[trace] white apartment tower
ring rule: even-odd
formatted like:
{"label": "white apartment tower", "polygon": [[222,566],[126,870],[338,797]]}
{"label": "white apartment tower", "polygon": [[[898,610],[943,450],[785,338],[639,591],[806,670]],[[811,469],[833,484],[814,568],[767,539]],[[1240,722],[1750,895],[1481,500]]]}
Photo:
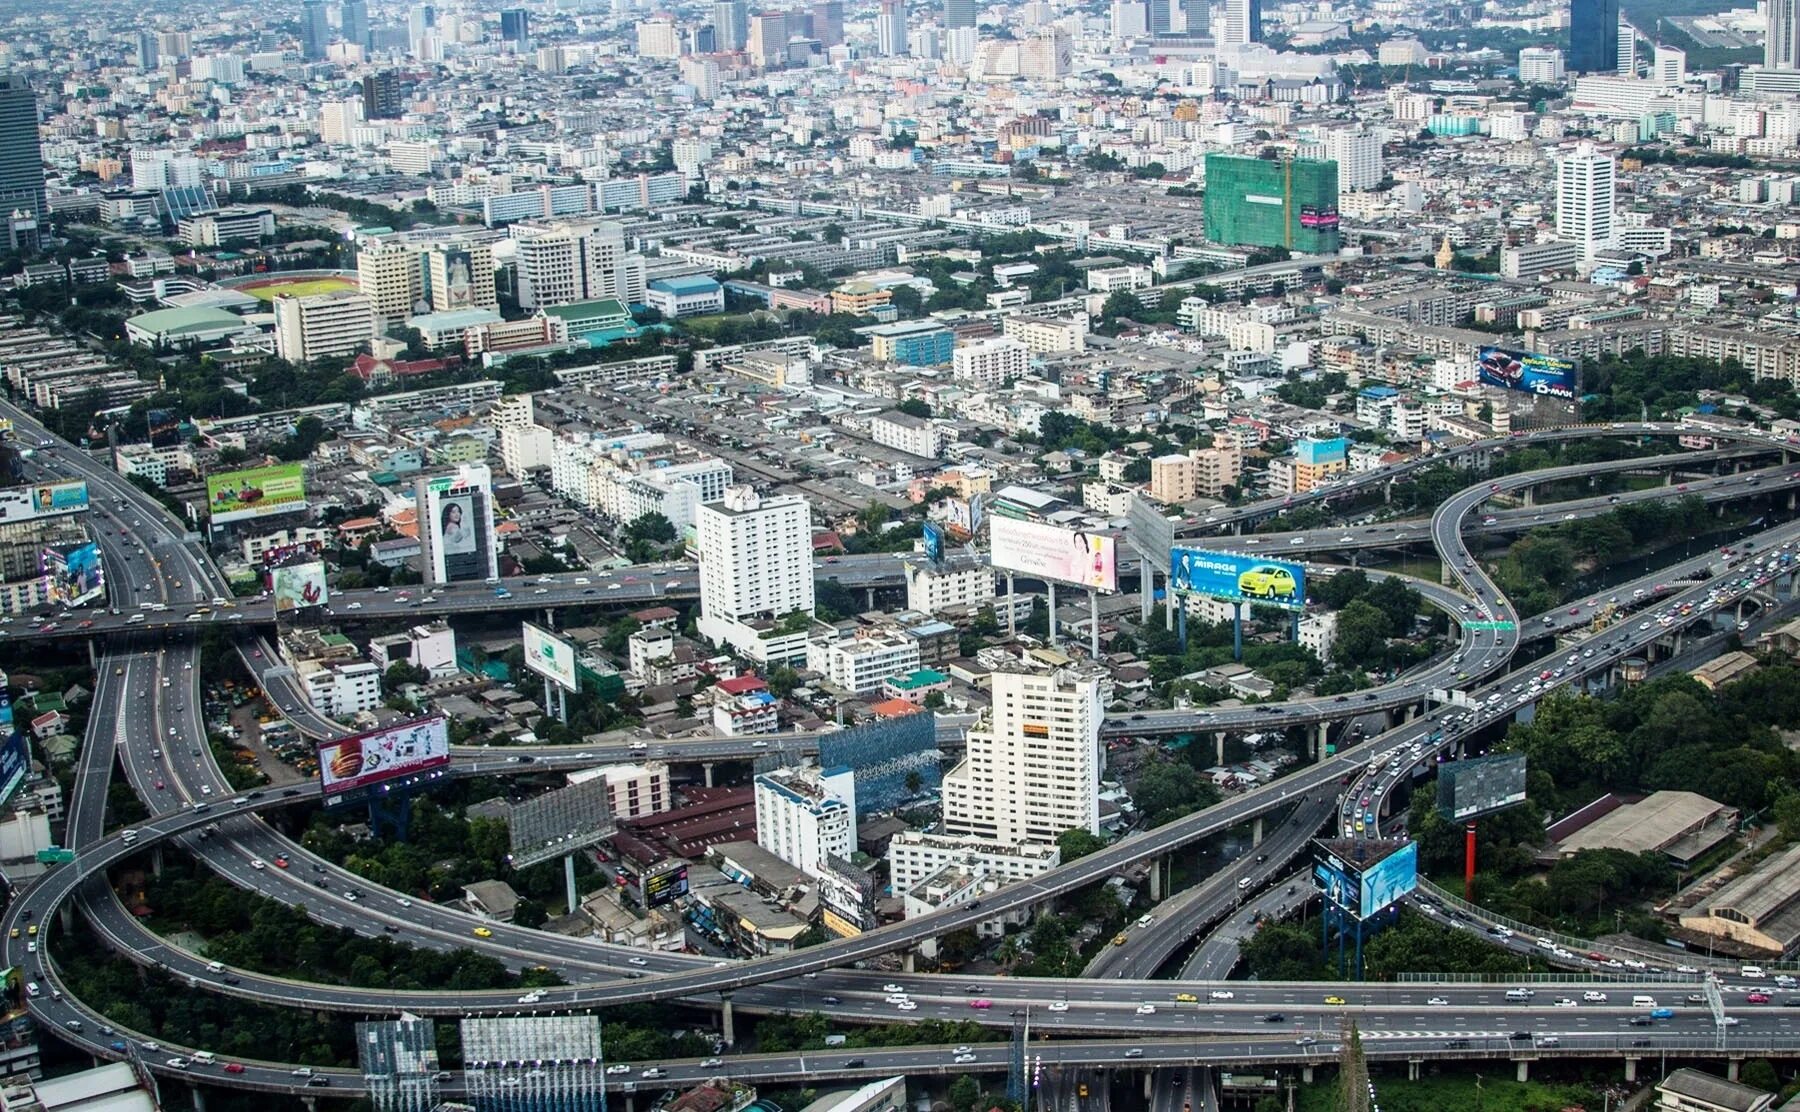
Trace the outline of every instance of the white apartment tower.
{"label": "white apartment tower", "polygon": [[1100,731],[1104,705],[1104,677],[1096,672],[1067,667],[1047,672],[995,672],[992,678],[992,706],[982,721],[969,731],[965,758],[943,778],[943,827],[945,834],[975,836],[987,841],[1008,844],[1029,842],[1052,843],[1065,831],[1074,828],[1099,833],[1098,787],[1102,763]]}
{"label": "white apartment tower", "polygon": [[348,291],[301,297],[282,295],[274,299],[276,355],[291,362],[306,363],[321,359],[355,355],[377,334],[372,300],[364,294]]}
{"label": "white apartment tower", "polygon": [[700,506],[695,519],[699,557],[701,613],[697,624],[700,635],[715,644],[727,644],[759,663],[805,660],[808,629],[802,628],[784,633],[773,632],[784,617],[797,612],[811,618],[815,604],[810,506],[798,494],[762,499],[747,485],[726,488],[722,500]]}
{"label": "white apartment tower", "polygon": [[1520,50],[1518,59],[1519,79],[1524,84],[1554,85],[1564,83],[1566,76],[1566,62],[1563,50],[1551,47],[1527,47]]}
{"label": "white apartment tower", "polygon": [[1340,193],[1371,190],[1379,184],[1383,176],[1382,147],[1379,135],[1360,129],[1342,128],[1326,132],[1324,145],[1326,159],[1336,162],[1338,169],[1338,187]]}
{"label": "white apartment tower", "polygon": [[398,322],[413,314],[421,300],[423,291],[418,250],[411,246],[397,241],[372,241],[357,252],[357,270],[360,292],[370,298],[376,315],[385,325]]}
{"label": "white apartment tower", "polygon": [[1616,166],[1612,155],[1597,152],[1590,143],[1580,143],[1574,153],[1556,159],[1556,231],[1558,238],[1578,245],[1586,262],[1591,263],[1598,253],[1612,246],[1615,237],[1613,228]]}
{"label": "white apartment tower", "polygon": [[1792,72],[1800,69],[1800,0],[1768,0],[1767,33],[1765,43],[1765,69]]}
{"label": "white apartment tower", "polygon": [[824,870],[829,855],[849,860],[856,845],[855,794],[853,771],[846,767],[825,771],[812,767],[779,769],[754,777],[757,841],[765,850],[814,877]]}
{"label": "white apartment tower", "polygon": [[645,266],[642,256],[628,250],[622,225],[612,221],[543,223],[521,222],[513,225],[510,232],[517,243],[517,262],[520,307],[530,309],[592,299],[616,298],[628,305],[644,302]]}
{"label": "white apartment tower", "polygon": [[983,386],[1002,386],[1007,380],[1021,377],[1028,371],[1029,353],[1024,345],[1014,338],[998,337],[956,346],[952,353],[952,373],[955,378],[968,380]]}

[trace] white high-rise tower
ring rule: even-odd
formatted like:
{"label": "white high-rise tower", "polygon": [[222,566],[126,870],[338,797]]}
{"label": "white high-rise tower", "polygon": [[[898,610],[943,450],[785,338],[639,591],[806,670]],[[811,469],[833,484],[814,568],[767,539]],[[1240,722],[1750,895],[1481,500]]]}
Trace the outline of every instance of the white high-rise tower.
{"label": "white high-rise tower", "polygon": [[1053,843],[1062,832],[1076,828],[1099,833],[1098,785],[1102,765],[1100,727],[1103,715],[1104,679],[1099,673],[1065,668],[1043,673],[995,673],[992,678],[992,702],[988,717],[969,731],[965,758],[943,780],[943,829],[950,835],[970,835],[1001,844],[1029,842]]}
{"label": "white high-rise tower", "polygon": [[704,504],[696,512],[701,612],[697,625],[701,636],[717,644],[727,644],[759,663],[804,661],[808,628],[784,629],[782,622],[796,612],[811,619],[815,605],[810,506],[799,494],[762,499],[748,486],[728,487],[721,502]]}
{"label": "white high-rise tower", "polygon": [[1599,252],[1614,244],[1614,209],[1616,168],[1613,156],[1596,151],[1591,144],[1581,143],[1574,153],[1557,159],[1556,230],[1558,238],[1579,245],[1584,261],[1591,263]]}

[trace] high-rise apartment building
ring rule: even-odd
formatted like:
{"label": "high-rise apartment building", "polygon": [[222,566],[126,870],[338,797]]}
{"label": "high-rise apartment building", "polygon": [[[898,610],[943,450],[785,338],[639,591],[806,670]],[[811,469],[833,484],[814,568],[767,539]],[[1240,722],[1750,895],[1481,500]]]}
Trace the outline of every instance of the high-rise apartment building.
{"label": "high-rise apartment building", "polygon": [[1116,40],[1124,40],[1139,37],[1149,33],[1149,9],[1144,0],[1112,0],[1110,8],[1110,26],[1112,37]]}
{"label": "high-rise apartment building", "polygon": [[1223,24],[1218,39],[1220,45],[1242,45],[1263,40],[1261,0],[1224,0],[1223,11]]}
{"label": "high-rise apartment building", "polygon": [[968,380],[983,386],[999,387],[1009,380],[1022,377],[1029,368],[1029,353],[1024,345],[1015,339],[999,337],[975,341],[954,348],[952,355],[952,373],[955,378]]}
{"label": "high-rise apartment building", "polygon": [[511,233],[517,243],[516,252],[520,307],[529,309],[593,299],[614,298],[629,306],[645,301],[645,264],[642,256],[628,249],[621,224],[611,221],[541,223],[523,222],[513,225]]}
{"label": "high-rise apartment building", "polygon": [[458,311],[468,309],[498,310],[493,249],[487,242],[459,245],[435,245],[424,251],[422,272],[431,309],[435,312]]}
{"label": "high-rise apartment building", "polygon": [[949,29],[977,26],[977,7],[976,0],[944,0],[944,28]]}
{"label": "high-rise apartment building", "polygon": [[712,17],[717,49],[723,52],[740,52],[747,49],[749,42],[749,19],[746,0],[718,0],[712,7]]}
{"label": "high-rise apartment building", "polygon": [[1638,77],[1640,68],[1639,37],[1635,28],[1622,18],[1617,27],[1616,71],[1623,76]]}
{"label": "high-rise apartment building", "polygon": [[47,216],[46,190],[38,129],[38,119],[35,92],[23,75],[0,75],[0,218],[21,210],[37,220]]}
{"label": "high-rise apartment building", "polygon": [[366,50],[372,47],[367,0],[342,0],[339,9],[341,35],[346,42]]}
{"label": "high-rise apartment building", "polygon": [[369,298],[373,313],[383,326],[398,322],[413,314],[416,306],[422,299],[423,288],[417,250],[403,243],[376,241],[362,247],[357,253],[357,272],[360,292]]}
{"label": "high-rise apartment building", "polygon": [[403,102],[397,72],[389,70],[363,76],[361,83],[364,119],[398,118],[403,112]]}
{"label": "high-rise apartment building", "polygon": [[880,0],[876,20],[876,53],[881,56],[902,56],[908,53],[906,34],[907,22],[907,9],[906,0]]}
{"label": "high-rise apartment building", "polygon": [[811,767],[779,769],[754,777],[757,844],[808,875],[817,875],[825,868],[829,855],[849,860],[856,847],[855,792],[854,775],[848,767],[827,770]]}
{"label": "high-rise apartment building", "polygon": [[1597,253],[1612,246],[1614,241],[1615,161],[1611,155],[1598,152],[1590,143],[1581,143],[1574,153],[1556,158],[1556,230],[1558,238],[1579,245],[1584,260],[1591,263]]}
{"label": "high-rise apartment building", "polygon": [[160,55],[157,36],[152,32],[138,32],[135,39],[134,61],[139,69],[154,69],[159,63]]}
{"label": "high-rise apartment building", "polygon": [[806,656],[808,623],[791,619],[794,614],[810,619],[815,609],[810,506],[798,494],[761,499],[750,486],[728,487],[721,501],[700,506],[696,514],[701,610],[697,625],[701,636],[716,644],[728,644],[757,662],[802,661]]}
{"label": "high-rise apartment building", "polygon": [[943,832],[1004,844],[1029,842],[1052,843],[1070,828],[1099,833],[1099,781],[1102,763],[1100,724],[1103,716],[1106,680],[1101,672],[1075,667],[1036,672],[995,672],[992,677],[992,703],[982,719],[969,731],[965,758],[942,779]]}
{"label": "high-rise apartment building", "polygon": [[1800,0],[1768,0],[1764,64],[1767,69],[1781,71],[1800,71]]}
{"label": "high-rise apartment building", "polygon": [[1551,85],[1563,83],[1566,77],[1565,56],[1562,50],[1551,47],[1527,47],[1520,50],[1518,58],[1519,79],[1521,83]]}
{"label": "high-rise apartment building", "polygon": [[501,37],[502,43],[516,53],[523,53],[529,50],[530,39],[529,22],[529,12],[523,8],[508,8],[500,11]]}
{"label": "high-rise apartment building", "polygon": [[1068,34],[1060,27],[1040,27],[1032,29],[1020,43],[1018,48],[1019,72],[1022,77],[1043,81],[1060,79],[1072,70],[1072,42]]}
{"label": "high-rise apartment building", "polygon": [[1209,240],[1223,245],[1278,246],[1309,254],[1335,254],[1339,246],[1338,171],[1334,162],[1299,159],[1273,161],[1252,157],[1208,153],[1205,160],[1206,190],[1203,205],[1205,233]]}
{"label": "high-rise apartment building", "polygon": [[1357,128],[1341,128],[1328,131],[1324,137],[1325,158],[1337,164],[1339,194],[1373,189],[1382,179],[1383,173],[1381,140],[1378,134]]}
{"label": "high-rise apartment building", "polygon": [[332,293],[307,296],[276,296],[274,303],[276,352],[281,358],[298,363],[354,355],[375,336],[375,318],[372,300],[359,292],[340,291]]}
{"label": "high-rise apartment building", "polygon": [[1618,25],[1619,19],[1618,0],[1570,0],[1570,50],[1567,58],[1568,68],[1578,73],[1609,73],[1617,71],[1619,43]]}
{"label": "high-rise apartment building", "polygon": [[330,41],[330,35],[325,0],[304,0],[301,13],[301,48],[303,60],[324,60]]}
{"label": "high-rise apartment building", "polygon": [[665,59],[675,59],[681,56],[681,38],[673,17],[663,15],[640,21],[636,27],[637,49],[639,56],[646,58]]}

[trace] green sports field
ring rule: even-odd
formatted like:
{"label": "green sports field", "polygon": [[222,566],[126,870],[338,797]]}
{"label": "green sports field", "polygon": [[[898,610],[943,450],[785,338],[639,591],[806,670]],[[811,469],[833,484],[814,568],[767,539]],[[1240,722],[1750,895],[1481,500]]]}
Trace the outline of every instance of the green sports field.
{"label": "green sports field", "polygon": [[271,301],[278,295],[306,296],[355,289],[357,285],[355,281],[339,277],[325,277],[290,281],[272,280],[266,284],[237,287],[238,291],[263,301]]}

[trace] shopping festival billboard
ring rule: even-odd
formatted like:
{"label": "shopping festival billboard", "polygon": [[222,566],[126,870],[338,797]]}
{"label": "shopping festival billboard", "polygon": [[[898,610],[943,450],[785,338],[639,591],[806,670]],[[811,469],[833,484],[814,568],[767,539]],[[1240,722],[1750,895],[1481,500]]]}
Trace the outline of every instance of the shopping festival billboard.
{"label": "shopping festival billboard", "polygon": [[1552,355],[1498,347],[1488,346],[1479,349],[1477,355],[1478,380],[1484,385],[1571,400],[1577,397],[1579,364],[1574,360]]}
{"label": "shopping festival billboard", "polygon": [[277,567],[270,571],[270,589],[276,613],[328,604],[329,599],[326,566],[320,560]]}
{"label": "shopping festival billboard", "polygon": [[1117,590],[1116,557],[1116,539],[1106,534],[1078,531],[1057,526],[996,515],[990,519],[990,543],[992,564],[997,569],[1040,577],[1061,583],[1108,592]]}
{"label": "shopping festival billboard", "polygon": [[213,523],[222,524],[304,509],[307,505],[304,482],[304,469],[301,463],[285,463],[266,467],[210,474],[206,479],[208,509]]}
{"label": "shopping festival billboard", "polygon": [[1360,918],[1365,921],[1398,902],[1417,887],[1417,844],[1409,841],[1386,857],[1364,869],[1360,878]]}
{"label": "shopping festival billboard", "polygon": [[578,691],[574,649],[572,645],[530,622],[521,624],[525,666],[571,692]]}
{"label": "shopping festival billboard", "polygon": [[320,779],[327,807],[361,802],[374,794],[389,792],[440,776],[450,761],[447,721],[444,717],[434,717],[322,743],[317,752]]}
{"label": "shopping festival billboard", "polygon": [[1170,551],[1170,583],[1175,593],[1192,593],[1232,602],[1252,602],[1296,610],[1303,609],[1306,601],[1306,572],[1302,565],[1193,548],[1175,548]]}
{"label": "shopping festival billboard", "polygon": [[40,572],[45,575],[48,599],[67,607],[76,607],[103,596],[105,589],[101,552],[96,544],[89,543],[70,549],[44,548],[40,555]]}

